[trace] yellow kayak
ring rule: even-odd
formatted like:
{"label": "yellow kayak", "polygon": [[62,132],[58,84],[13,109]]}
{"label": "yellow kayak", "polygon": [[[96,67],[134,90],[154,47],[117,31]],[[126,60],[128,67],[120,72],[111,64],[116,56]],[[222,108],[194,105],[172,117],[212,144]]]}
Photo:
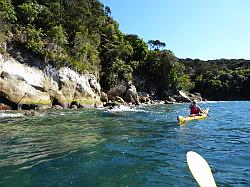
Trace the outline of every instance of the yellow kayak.
{"label": "yellow kayak", "polygon": [[209,108],[205,109],[207,110],[202,110],[202,114],[201,115],[189,116],[185,117],[181,116],[178,116],[177,119],[180,125],[186,124],[188,121],[195,120],[199,120],[204,119],[208,116]]}

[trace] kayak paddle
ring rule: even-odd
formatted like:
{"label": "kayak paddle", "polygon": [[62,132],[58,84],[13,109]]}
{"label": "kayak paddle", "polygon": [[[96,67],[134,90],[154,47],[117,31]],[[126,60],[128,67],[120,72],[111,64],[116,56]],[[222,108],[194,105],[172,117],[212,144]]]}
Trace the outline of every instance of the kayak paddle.
{"label": "kayak paddle", "polygon": [[214,179],[210,168],[206,160],[201,156],[197,153],[192,151],[189,151],[187,154],[187,162],[190,170],[193,176],[199,185],[201,187],[216,187],[216,184]]}
{"label": "kayak paddle", "polygon": [[209,117],[212,117],[207,113],[205,113],[202,109],[201,113],[205,114]]}

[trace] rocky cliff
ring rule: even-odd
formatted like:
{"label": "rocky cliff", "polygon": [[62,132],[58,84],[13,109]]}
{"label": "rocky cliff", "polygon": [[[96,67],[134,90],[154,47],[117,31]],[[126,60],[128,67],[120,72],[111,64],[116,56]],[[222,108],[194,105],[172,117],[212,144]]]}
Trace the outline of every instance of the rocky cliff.
{"label": "rocky cliff", "polygon": [[0,103],[8,106],[12,109],[45,109],[53,107],[55,105],[63,107],[61,108],[78,107],[92,107],[102,105],[100,101],[100,86],[95,76],[92,74],[87,73],[83,75],[76,72],[69,68],[65,67],[58,69],[51,67],[53,66],[48,65],[42,68],[30,66],[19,62],[10,56],[0,54]]}

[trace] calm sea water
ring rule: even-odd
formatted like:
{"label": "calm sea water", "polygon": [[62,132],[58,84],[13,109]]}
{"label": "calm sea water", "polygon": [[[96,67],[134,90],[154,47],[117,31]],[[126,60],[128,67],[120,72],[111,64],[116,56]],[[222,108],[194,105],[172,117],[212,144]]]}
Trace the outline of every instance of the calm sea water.
{"label": "calm sea water", "polygon": [[47,111],[40,117],[26,117],[18,113],[0,113],[0,186],[92,186],[179,186],[198,186],[189,171],[186,160],[186,152],[192,150],[202,155],[209,163],[218,186],[250,186],[250,102],[211,102],[199,104],[204,108],[210,107],[210,118],[200,121],[194,121],[185,126],[179,126],[176,119],[177,115],[187,115],[188,104],[143,106],[131,109],[123,107],[118,110],[111,111],[104,109],[65,110],[61,111]]}

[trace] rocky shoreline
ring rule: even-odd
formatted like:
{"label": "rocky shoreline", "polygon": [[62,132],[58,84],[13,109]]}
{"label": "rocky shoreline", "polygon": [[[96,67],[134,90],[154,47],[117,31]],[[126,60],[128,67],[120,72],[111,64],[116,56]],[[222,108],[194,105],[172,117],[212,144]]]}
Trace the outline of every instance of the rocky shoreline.
{"label": "rocky shoreline", "polygon": [[159,101],[146,93],[138,93],[135,86],[131,82],[127,82],[123,80],[119,80],[116,86],[110,89],[107,93],[101,92],[101,87],[95,75],[90,73],[81,74],[69,68],[64,67],[57,69],[49,65],[44,66],[43,68],[29,65],[18,61],[9,55],[0,54],[0,110],[34,110],[55,109],[78,108],[106,107],[111,108],[117,105],[130,105],[128,106],[138,105],[142,103],[150,104],[159,102],[167,104],[172,104],[182,102],[190,102],[190,100],[195,99],[199,101],[203,100],[199,94],[193,94],[187,95],[181,91],[178,91],[169,95],[165,101]]}
{"label": "rocky shoreline", "polygon": [[88,74],[82,75],[67,67],[63,67],[58,70],[49,65],[46,66],[42,69],[24,64],[19,62],[13,58],[0,54],[0,102],[3,107],[8,105],[10,109],[46,109],[55,107],[56,108],[68,108],[77,106],[78,107],[87,107],[98,106],[102,104],[99,99],[100,87],[94,74]]}

